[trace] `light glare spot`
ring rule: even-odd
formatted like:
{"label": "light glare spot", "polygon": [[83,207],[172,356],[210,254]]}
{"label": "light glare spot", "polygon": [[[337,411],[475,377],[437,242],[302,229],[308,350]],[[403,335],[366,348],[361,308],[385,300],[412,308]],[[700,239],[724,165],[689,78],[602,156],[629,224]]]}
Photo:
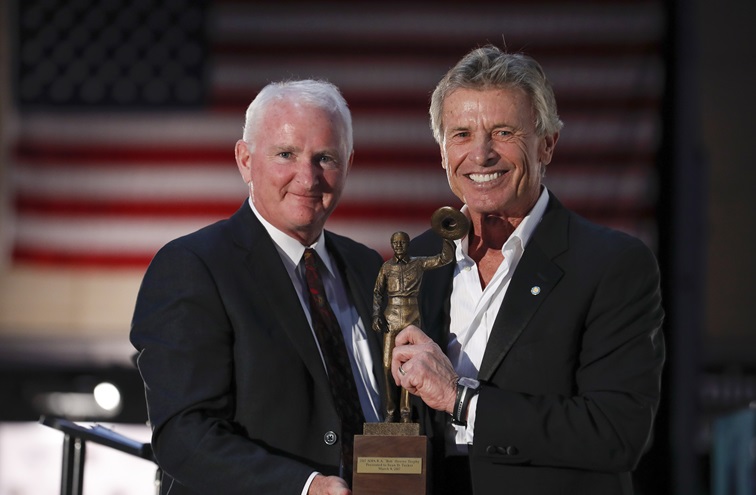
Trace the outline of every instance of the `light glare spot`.
{"label": "light glare spot", "polygon": [[94,397],[97,404],[105,410],[112,411],[116,409],[120,406],[121,400],[120,392],[116,386],[108,382],[104,382],[97,385],[94,389]]}

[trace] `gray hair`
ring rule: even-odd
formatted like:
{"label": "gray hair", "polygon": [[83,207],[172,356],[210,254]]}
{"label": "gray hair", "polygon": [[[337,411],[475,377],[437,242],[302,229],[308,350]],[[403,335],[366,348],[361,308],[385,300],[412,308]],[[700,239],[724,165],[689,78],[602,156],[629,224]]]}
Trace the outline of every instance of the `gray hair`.
{"label": "gray hair", "polygon": [[340,117],[345,143],[345,153],[347,157],[353,151],[353,134],[351,113],[345,100],[341,94],[337,86],[329,82],[320,80],[307,79],[302,80],[275,82],[266,85],[257,95],[247,108],[242,136],[244,141],[250,146],[255,146],[252,139],[255,131],[262,125],[261,119],[268,105],[287,99],[306,105],[321,109]]}
{"label": "gray hair", "polygon": [[493,89],[520,88],[529,96],[535,116],[535,127],[539,136],[556,133],[564,126],[557,113],[556,102],[552,88],[541,66],[535,59],[523,54],[507,53],[492,45],[488,45],[473,50],[463,57],[440,81],[433,92],[429,111],[431,128],[436,141],[441,145],[443,134],[442,110],[445,98],[458,89],[488,90]]}

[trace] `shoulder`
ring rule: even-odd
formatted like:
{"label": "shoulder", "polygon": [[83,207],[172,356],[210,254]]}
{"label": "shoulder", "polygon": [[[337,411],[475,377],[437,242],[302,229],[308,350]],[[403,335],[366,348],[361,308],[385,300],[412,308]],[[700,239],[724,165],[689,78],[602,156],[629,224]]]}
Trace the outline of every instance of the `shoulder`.
{"label": "shoulder", "polygon": [[441,250],[443,245],[443,239],[436,233],[433,230],[429,229],[412,239],[410,243],[409,252],[411,256],[430,256],[438,254]]}
{"label": "shoulder", "polygon": [[206,254],[212,250],[220,248],[222,244],[220,240],[227,236],[228,226],[228,219],[221,220],[179,237],[172,240],[167,243],[159,250],[158,255],[168,252],[182,251],[188,251],[193,252],[199,255]]}
{"label": "shoulder", "polygon": [[329,231],[325,231],[326,241],[329,246],[334,248],[346,255],[354,256],[355,255],[382,258],[378,252],[364,244],[354,240],[349,237]]}
{"label": "shoulder", "polygon": [[628,251],[646,252],[651,253],[651,248],[639,238],[630,234],[611,227],[595,223],[571,212],[570,217],[570,241],[571,245],[588,253],[597,252],[595,253],[618,254]]}
{"label": "shoulder", "polygon": [[[584,281],[593,278],[601,279],[610,276],[617,278],[634,277],[659,276],[658,262],[652,248],[636,236],[613,228],[590,221],[566,209],[567,215],[563,226],[557,226],[555,230],[566,233],[561,243],[561,236],[536,231],[531,241],[550,256],[553,260],[567,272],[580,273]],[[538,227],[551,228],[546,221]]]}
{"label": "shoulder", "polygon": [[342,259],[348,264],[353,267],[353,265],[370,267],[370,269],[378,270],[383,263],[383,258],[377,251],[363,244],[348,237],[329,231],[325,232],[327,246],[331,249]]}
{"label": "shoulder", "polygon": [[596,260],[613,256],[628,250],[646,251],[651,254],[651,249],[640,239],[630,234],[611,227],[594,222],[563,206],[553,194],[550,198],[549,205],[533,235],[533,240],[544,247],[546,251],[555,256],[567,250],[580,252],[584,257]]}
{"label": "shoulder", "polygon": [[[206,259],[229,256],[231,252],[237,250],[241,244],[249,245],[257,230],[255,225],[259,225],[248,206],[244,205],[234,214],[228,218],[216,221],[168,242],[156,253],[153,263],[162,259],[172,259],[178,256],[191,257]],[[251,239],[242,239],[246,235]]]}

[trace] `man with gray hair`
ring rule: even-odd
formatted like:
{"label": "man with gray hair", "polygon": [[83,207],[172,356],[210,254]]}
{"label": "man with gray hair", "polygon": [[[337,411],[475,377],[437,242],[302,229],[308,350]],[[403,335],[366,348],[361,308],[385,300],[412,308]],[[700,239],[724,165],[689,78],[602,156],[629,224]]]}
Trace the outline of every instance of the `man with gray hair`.
{"label": "man with gray hair", "polygon": [[[540,65],[530,57],[488,46],[473,50],[445,75],[433,93],[430,111],[432,128],[452,192],[461,200],[472,225],[466,237],[456,242],[455,262],[427,273],[420,296],[423,328],[411,325],[397,335],[391,366],[394,380],[428,405],[426,427],[434,437],[436,494],[466,494],[551,495],[557,493],[588,495],[633,494],[631,473],[649,446],[659,399],[664,350],[659,268],[651,251],[637,238],[591,223],[565,208],[541,182],[547,165],[551,162],[562,126],[551,87]],[[411,255],[437,253],[443,240],[431,231],[413,239]]]}
{"label": "man with gray hair", "polygon": [[347,238],[324,230],[324,225],[340,199],[353,158],[351,115],[338,89],[330,83],[308,80],[269,84],[262,90],[248,108],[242,139],[236,143],[236,163],[250,194],[233,216],[166,244],[153,258],[138,294],[130,338],[139,353],[138,366],[144,381],[155,456],[163,472],[161,494],[349,494],[353,439],[364,423],[381,421],[381,342],[371,329],[372,287],[383,260],[377,252]]}

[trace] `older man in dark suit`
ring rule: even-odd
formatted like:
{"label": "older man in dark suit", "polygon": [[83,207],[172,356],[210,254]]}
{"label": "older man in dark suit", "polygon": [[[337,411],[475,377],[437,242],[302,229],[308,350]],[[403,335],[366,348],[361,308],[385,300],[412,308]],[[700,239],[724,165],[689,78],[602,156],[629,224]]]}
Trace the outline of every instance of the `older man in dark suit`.
{"label": "older man in dark suit", "polygon": [[340,197],[353,158],[351,115],[337,88],[329,83],[308,80],[271,84],[260,92],[247,111],[243,138],[236,144],[236,162],[251,195],[233,216],[169,243],[158,252],[147,271],[137,299],[130,339],[139,352],[138,365],[144,381],[155,455],[163,473],[162,494],[348,494],[352,438],[365,421],[380,421],[381,355],[379,337],[370,331],[373,283],[383,261],[378,253],[349,239],[323,230]]}
{"label": "older man in dark suit", "polygon": [[[435,493],[532,495],[561,494],[590,495],[633,494],[631,472],[650,443],[659,398],[664,352],[659,272],[654,256],[642,242],[628,235],[590,223],[564,207],[541,183],[546,167],[551,161],[562,124],[558,117],[553,92],[539,64],[533,58],[488,46],[472,51],[447,73],[434,92],[431,105],[431,121],[451,189],[465,204],[462,210],[471,220],[471,231],[457,243],[454,263],[427,273],[421,295],[423,330],[413,325],[398,334],[391,367],[395,380],[430,406],[429,421],[438,425],[434,436],[437,482]],[[438,252],[443,240],[431,231],[415,239],[410,252],[420,255]]]}

